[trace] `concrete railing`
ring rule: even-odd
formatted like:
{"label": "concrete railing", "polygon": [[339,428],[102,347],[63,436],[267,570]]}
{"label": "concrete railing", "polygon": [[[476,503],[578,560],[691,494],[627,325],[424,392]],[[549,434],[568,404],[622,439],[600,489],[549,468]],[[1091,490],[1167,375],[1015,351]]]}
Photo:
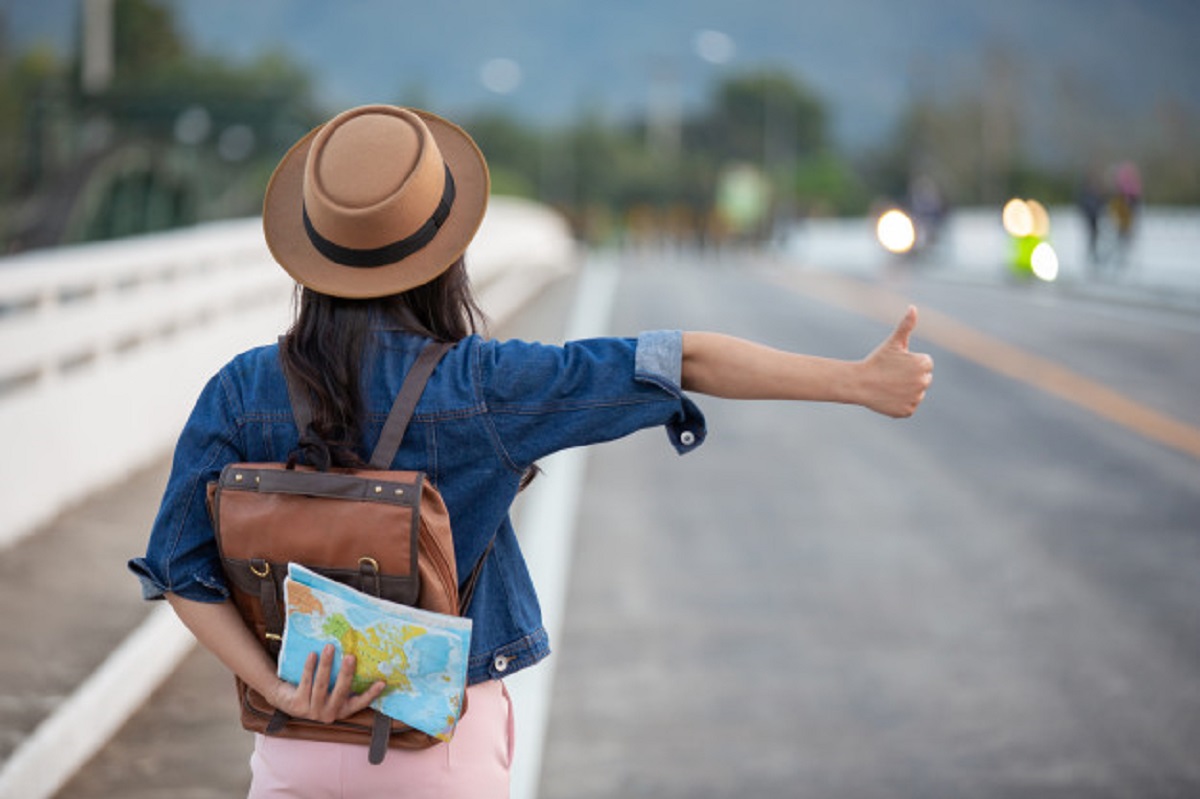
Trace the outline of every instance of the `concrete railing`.
{"label": "concrete railing", "polygon": [[[5,456],[0,471],[0,547],[26,534],[77,499],[117,481],[170,448],[205,380],[238,351],[272,340],[289,325],[293,284],[267,253],[257,218],[210,224],[164,234],[28,254],[0,260],[0,436]],[[485,312],[502,317],[550,281],[575,266],[575,247],[564,221],[547,208],[521,201],[497,197],[468,255],[468,266]]]}

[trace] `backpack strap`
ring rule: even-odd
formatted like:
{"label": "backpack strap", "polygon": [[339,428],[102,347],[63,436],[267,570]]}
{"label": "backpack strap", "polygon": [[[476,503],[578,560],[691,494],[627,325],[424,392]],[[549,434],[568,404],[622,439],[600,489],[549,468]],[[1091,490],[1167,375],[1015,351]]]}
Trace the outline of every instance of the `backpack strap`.
{"label": "backpack strap", "polygon": [[280,364],[284,375],[293,416],[301,438],[303,438],[312,422],[313,414],[309,393],[305,391],[288,369],[283,354],[285,336],[279,336]]}
{"label": "backpack strap", "polygon": [[[420,397],[429,378],[444,354],[453,347],[453,343],[429,341],[425,344],[407,375],[394,401],[380,436],[369,461],[370,468],[388,469],[398,450]],[[300,437],[304,439],[312,422],[313,415],[310,396],[289,371],[282,356],[284,337],[279,338],[280,344],[280,361],[286,384],[293,415]]]}
{"label": "backpack strap", "polygon": [[[424,346],[406,376],[391,408],[369,462],[371,468],[388,469],[395,457],[428,380],[445,353],[453,347],[453,343],[429,340]],[[284,373],[296,423],[303,436],[312,418],[311,404],[307,393],[297,386],[285,366]],[[484,565],[494,546],[496,536],[494,533],[468,576],[460,586],[460,616],[468,609]]]}
{"label": "backpack strap", "polygon": [[[388,469],[397,452],[427,381],[445,353],[452,347],[452,343],[431,341],[425,345],[407,374],[386,421],[369,463],[372,468]],[[470,605],[478,581],[487,558],[494,546],[496,536],[494,533],[469,575],[459,588],[459,615],[463,615]]]}
{"label": "backpack strap", "polygon": [[371,765],[378,765],[382,763],[387,753],[392,729],[392,720],[382,712],[375,711],[368,752],[368,760]]}
{"label": "backpack strap", "polygon": [[459,587],[459,605],[458,612],[459,616],[465,616],[473,598],[478,581],[486,561],[493,548],[498,530],[492,536],[484,550],[476,562],[469,576]]}
{"label": "backpack strap", "polygon": [[402,441],[417,404],[431,375],[443,356],[454,344],[449,342],[437,342],[432,340],[426,343],[407,375],[396,397],[369,461],[370,467],[376,469],[389,469]]}

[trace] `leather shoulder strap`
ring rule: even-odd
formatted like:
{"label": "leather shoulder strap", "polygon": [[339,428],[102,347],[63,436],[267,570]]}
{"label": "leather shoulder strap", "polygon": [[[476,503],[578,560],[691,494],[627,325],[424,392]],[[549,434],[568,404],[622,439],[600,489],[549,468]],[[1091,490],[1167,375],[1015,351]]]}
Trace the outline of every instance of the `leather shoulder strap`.
{"label": "leather shoulder strap", "polygon": [[476,562],[469,576],[459,587],[459,605],[458,612],[460,616],[465,616],[470,607],[478,582],[487,559],[493,548],[498,530],[492,536],[484,550]]}
{"label": "leather shoulder strap", "polygon": [[301,438],[303,438],[313,418],[312,408],[309,393],[297,381],[289,371],[283,356],[284,336],[279,336],[279,353],[280,363],[285,379],[294,419]]}
{"label": "leather shoulder strap", "polygon": [[397,395],[368,464],[374,469],[388,469],[393,461],[428,380],[443,356],[454,343],[431,341],[424,346],[407,375]]}

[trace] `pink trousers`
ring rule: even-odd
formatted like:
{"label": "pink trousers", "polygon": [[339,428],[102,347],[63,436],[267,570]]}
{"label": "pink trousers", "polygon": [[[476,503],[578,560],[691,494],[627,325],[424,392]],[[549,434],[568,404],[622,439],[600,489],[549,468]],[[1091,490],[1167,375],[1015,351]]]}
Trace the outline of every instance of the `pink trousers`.
{"label": "pink trousers", "polygon": [[253,777],[248,799],[294,797],[330,799],[419,798],[454,799],[461,796],[475,799],[508,798],[509,779],[513,753],[513,715],[509,695],[501,681],[490,681],[468,687],[468,709],[450,742],[419,751],[390,748],[381,765],[368,764],[366,746],[294,740],[255,735],[255,748],[250,761]]}

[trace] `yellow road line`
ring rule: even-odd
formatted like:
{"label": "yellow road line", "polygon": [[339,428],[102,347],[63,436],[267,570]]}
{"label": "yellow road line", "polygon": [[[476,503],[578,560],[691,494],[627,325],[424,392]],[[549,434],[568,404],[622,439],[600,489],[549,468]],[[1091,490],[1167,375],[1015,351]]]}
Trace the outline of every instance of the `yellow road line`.
{"label": "yellow road line", "polygon": [[[1200,459],[1200,428],[1175,419],[1049,360],[1027,352],[977,330],[942,313],[922,307],[915,336],[998,373],[1026,383],[1122,426],[1146,438]],[[828,275],[793,274],[781,278],[785,284],[816,299],[891,325],[897,323],[910,301],[895,292],[851,279]]]}

